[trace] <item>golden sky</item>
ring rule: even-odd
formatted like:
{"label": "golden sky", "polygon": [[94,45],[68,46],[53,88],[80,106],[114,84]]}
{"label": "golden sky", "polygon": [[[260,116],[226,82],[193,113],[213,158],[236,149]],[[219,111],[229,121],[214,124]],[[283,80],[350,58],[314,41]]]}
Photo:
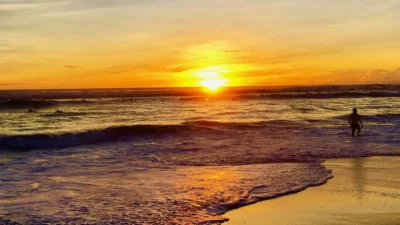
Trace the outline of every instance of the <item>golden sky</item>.
{"label": "golden sky", "polygon": [[209,77],[223,78],[227,85],[309,85],[334,84],[400,83],[400,0],[205,0],[0,0],[0,89],[53,88],[112,88],[135,87],[196,86]]}

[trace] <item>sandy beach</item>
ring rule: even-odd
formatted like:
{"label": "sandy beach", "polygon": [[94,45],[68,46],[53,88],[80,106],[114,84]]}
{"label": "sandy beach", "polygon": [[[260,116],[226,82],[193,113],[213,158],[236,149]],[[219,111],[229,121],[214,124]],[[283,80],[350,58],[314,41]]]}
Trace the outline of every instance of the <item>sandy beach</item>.
{"label": "sandy beach", "polygon": [[225,225],[261,225],[265,224],[272,225],[284,225],[289,224],[293,225],[324,224],[355,224],[359,225],[370,224],[379,225],[377,224],[388,225],[400,224],[400,157],[372,157],[368,158],[338,159],[329,159],[323,164],[333,171],[334,178],[329,180],[327,184],[316,187],[311,187],[299,193],[265,201],[252,205],[228,212],[224,216],[230,219]]}

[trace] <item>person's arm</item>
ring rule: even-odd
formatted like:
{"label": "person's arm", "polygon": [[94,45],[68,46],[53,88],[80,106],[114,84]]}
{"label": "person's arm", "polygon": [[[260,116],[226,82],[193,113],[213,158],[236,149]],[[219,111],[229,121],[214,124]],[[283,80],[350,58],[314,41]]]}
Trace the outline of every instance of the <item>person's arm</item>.
{"label": "person's arm", "polygon": [[348,119],[348,123],[351,124],[351,114]]}
{"label": "person's arm", "polygon": [[361,118],[362,117],[358,116],[358,119],[360,123],[362,128],[364,128],[363,124],[361,120]]}

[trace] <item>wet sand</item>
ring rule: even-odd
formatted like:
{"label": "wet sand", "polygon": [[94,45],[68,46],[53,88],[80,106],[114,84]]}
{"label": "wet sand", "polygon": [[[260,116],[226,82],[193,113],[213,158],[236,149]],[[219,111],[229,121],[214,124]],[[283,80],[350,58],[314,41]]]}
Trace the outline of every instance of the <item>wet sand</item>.
{"label": "wet sand", "polygon": [[307,225],[311,224],[332,225],[352,224],[363,225],[396,225],[400,224],[400,157],[371,157],[369,158],[339,159],[331,159],[326,161],[324,165],[333,171],[334,178],[329,180],[327,184],[316,187],[311,187],[299,193],[265,201],[252,205],[228,212],[224,216],[231,219],[223,225],[262,225],[266,224],[271,225]]}

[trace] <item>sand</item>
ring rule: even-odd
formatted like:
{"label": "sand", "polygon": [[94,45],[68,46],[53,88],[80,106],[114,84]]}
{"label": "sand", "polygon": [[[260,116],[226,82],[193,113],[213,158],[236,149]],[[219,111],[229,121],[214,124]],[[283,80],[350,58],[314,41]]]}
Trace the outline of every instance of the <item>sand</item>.
{"label": "sand", "polygon": [[224,216],[231,220],[223,225],[262,225],[266,224],[271,225],[304,225],[317,224],[330,225],[353,224],[362,225],[366,224],[375,225],[389,225],[400,224],[400,157],[372,157],[368,158],[340,159],[331,159],[326,161],[324,165],[333,171],[334,178],[328,181],[328,183],[317,187],[311,187],[299,193],[265,201],[228,212]]}

